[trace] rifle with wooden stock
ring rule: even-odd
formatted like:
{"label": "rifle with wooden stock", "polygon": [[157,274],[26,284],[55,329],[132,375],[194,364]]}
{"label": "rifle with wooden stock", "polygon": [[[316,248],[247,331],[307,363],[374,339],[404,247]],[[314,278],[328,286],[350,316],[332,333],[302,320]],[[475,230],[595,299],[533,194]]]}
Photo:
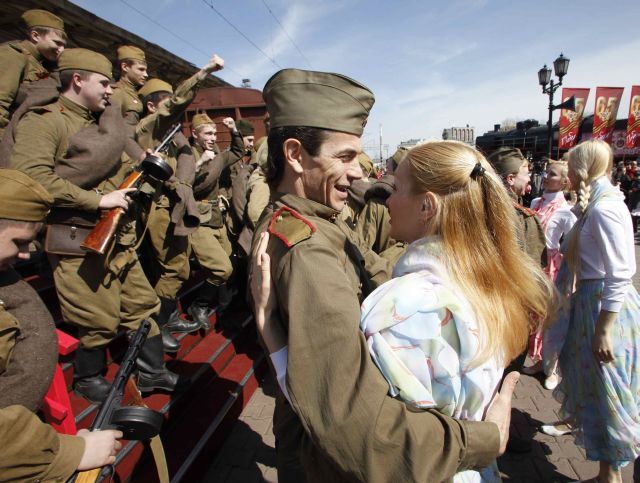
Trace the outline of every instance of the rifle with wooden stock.
{"label": "rifle with wooden stock", "polygon": [[[140,350],[146,339],[151,326],[149,320],[143,320],[131,341],[112,384],[109,392],[90,428],[91,431],[106,429],[116,429],[122,431],[124,440],[149,440],[158,435],[163,421],[163,415],[147,407],[141,399],[135,383],[131,377],[132,373],[136,367],[136,360]],[[66,483],[90,483],[101,482],[112,474],[112,466],[107,466],[90,470],[77,472],[68,479]],[[121,406],[125,389],[132,397],[134,406]]]}
{"label": "rifle with wooden stock", "polygon": [[[165,150],[175,135],[181,128],[181,124],[177,123],[170,129],[154,152],[146,156],[133,171],[121,184],[117,189],[139,188],[148,176],[159,181],[167,181],[174,173],[170,165],[157,154]],[[104,255],[112,242],[120,220],[126,210],[120,207],[116,207],[104,212],[98,222],[80,245],[83,250]]]}

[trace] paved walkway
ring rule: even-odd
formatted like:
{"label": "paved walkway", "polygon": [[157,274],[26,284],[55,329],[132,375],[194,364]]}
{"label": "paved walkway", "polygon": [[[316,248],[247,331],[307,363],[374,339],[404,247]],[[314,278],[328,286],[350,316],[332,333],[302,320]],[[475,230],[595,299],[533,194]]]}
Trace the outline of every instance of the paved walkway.
{"label": "paved walkway", "polygon": [[[551,437],[537,431],[540,425],[558,420],[557,412],[560,405],[552,398],[551,392],[544,389],[539,378],[523,375],[516,389],[513,403],[512,428],[521,438],[533,440],[532,452],[524,454],[507,453],[499,459],[499,466],[503,474],[504,481],[523,482],[565,482],[591,478],[597,474],[597,463],[587,461],[583,450],[574,445],[572,436]],[[271,419],[274,405],[274,381],[268,376],[262,383],[244,410],[203,482],[248,483],[267,481],[276,482],[274,438]],[[635,481],[633,464],[623,468],[623,482],[640,482],[640,459],[635,464]],[[640,272],[634,278],[634,284],[640,291]],[[640,261],[640,246],[636,244],[636,259]]]}

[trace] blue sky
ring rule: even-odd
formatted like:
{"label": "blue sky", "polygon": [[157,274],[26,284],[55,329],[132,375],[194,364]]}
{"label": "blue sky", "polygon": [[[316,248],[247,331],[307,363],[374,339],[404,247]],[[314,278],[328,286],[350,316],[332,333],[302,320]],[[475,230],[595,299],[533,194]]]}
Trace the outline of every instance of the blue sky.
{"label": "blue sky", "polygon": [[[377,98],[362,140],[370,155],[377,154],[380,124],[384,141],[392,155],[398,142],[411,138],[440,138],[444,127],[471,125],[479,135],[506,119],[534,118],[546,123],[548,98],[543,96],[537,82],[537,72],[546,62],[549,66],[562,51],[571,61],[564,83],[565,87],[591,87],[586,113],[593,112],[594,90],[597,85],[626,87],[618,117],[627,117],[630,86],[640,84],[640,38],[638,34],[639,0],[621,0],[614,2],[579,1],[459,0],[443,1],[281,0],[73,0],[78,5],[115,24],[136,33],[197,65],[205,64],[208,52],[221,54],[228,66],[219,76],[237,86],[243,77],[250,78],[252,86],[259,89],[280,68],[242,37],[205,3],[210,3],[282,67],[292,67],[337,72],[353,77],[373,90]],[[129,7],[128,3],[188,42],[183,42]],[[268,9],[284,27],[285,33]]]}

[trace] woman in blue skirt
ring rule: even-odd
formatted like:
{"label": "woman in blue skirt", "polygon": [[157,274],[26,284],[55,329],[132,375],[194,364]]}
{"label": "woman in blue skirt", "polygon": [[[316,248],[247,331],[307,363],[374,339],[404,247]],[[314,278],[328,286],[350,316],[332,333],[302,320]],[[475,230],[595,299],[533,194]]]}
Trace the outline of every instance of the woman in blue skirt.
{"label": "woman in blue skirt", "polygon": [[578,220],[566,241],[567,251],[566,262],[575,275],[576,286],[570,300],[568,333],[558,361],[563,380],[553,394],[562,403],[561,416],[572,424],[577,443],[585,448],[587,459],[600,462],[599,475],[592,481],[607,482],[622,482],[620,468],[635,459],[640,452],[640,299],[631,281],[636,269],[634,238],[631,218],[622,193],[612,185],[608,176],[611,171],[613,158],[611,148],[604,141],[588,140],[569,151],[569,179],[580,196],[576,209]]}

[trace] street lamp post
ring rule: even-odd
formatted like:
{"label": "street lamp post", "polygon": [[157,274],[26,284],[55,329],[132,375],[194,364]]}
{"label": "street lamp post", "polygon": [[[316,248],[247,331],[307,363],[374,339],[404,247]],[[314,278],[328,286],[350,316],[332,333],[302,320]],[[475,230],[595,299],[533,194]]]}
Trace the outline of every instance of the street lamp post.
{"label": "street lamp post", "polygon": [[554,110],[560,107],[560,105],[556,106],[553,103],[553,97],[555,92],[562,84],[563,77],[567,74],[570,59],[566,58],[562,54],[553,62],[555,74],[558,78],[557,84],[551,77],[552,71],[546,64],[538,72],[538,77],[539,83],[542,87],[543,94],[548,94],[549,98],[549,115],[547,124],[548,130],[547,136],[548,146],[548,158],[551,159],[552,153],[553,138],[552,131],[552,115]]}

